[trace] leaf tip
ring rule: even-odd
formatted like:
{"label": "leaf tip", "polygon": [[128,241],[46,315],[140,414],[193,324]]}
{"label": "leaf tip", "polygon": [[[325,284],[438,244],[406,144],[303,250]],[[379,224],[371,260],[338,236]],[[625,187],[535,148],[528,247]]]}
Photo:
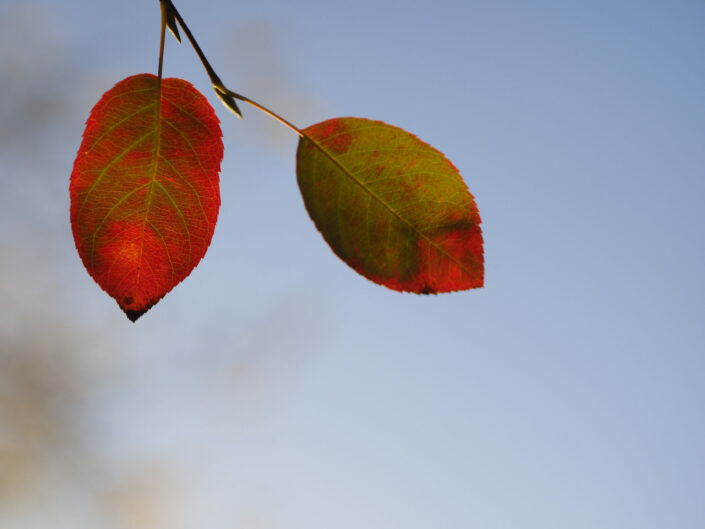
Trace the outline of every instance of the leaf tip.
{"label": "leaf tip", "polygon": [[143,310],[139,310],[123,309],[128,319],[133,323],[145,313],[148,309]]}
{"label": "leaf tip", "polygon": [[[118,305],[128,318],[133,323],[149,310],[158,302],[160,298],[155,300],[153,299],[147,301],[143,303],[135,303],[133,297],[129,295],[120,299],[116,299]],[[127,308],[131,306],[136,308]]]}

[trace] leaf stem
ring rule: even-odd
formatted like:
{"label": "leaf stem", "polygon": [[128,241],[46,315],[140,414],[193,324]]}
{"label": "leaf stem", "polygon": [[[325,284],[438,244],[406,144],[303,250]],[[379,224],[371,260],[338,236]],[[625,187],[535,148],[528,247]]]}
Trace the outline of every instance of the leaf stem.
{"label": "leaf stem", "polygon": [[160,43],[159,54],[158,71],[158,75],[159,85],[161,86],[162,75],[163,69],[163,61],[165,45],[165,32],[167,20],[167,8],[163,0],[160,0],[161,19],[160,32]]}
{"label": "leaf stem", "polygon": [[231,96],[250,105],[271,117],[294,132],[301,137],[306,137],[307,135],[303,131],[281,116],[266,107],[247,97],[232,91],[224,87],[226,93]]}

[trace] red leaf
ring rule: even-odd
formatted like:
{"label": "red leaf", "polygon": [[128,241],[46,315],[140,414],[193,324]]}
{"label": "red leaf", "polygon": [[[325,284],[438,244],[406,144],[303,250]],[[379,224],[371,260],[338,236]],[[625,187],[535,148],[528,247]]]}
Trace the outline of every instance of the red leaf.
{"label": "red leaf", "polygon": [[484,275],[483,243],[477,206],[457,170],[442,153],[402,129],[381,122],[358,118],[335,118],[306,128],[297,149],[297,178],[306,208],[320,232],[336,254],[359,273],[371,280],[395,290],[426,294],[483,287]]}
{"label": "red leaf", "polygon": [[123,80],[105,94],[91,111],[71,176],[70,192],[72,229],[78,252],[88,272],[107,293],[114,298],[133,322],[190,273],[205,254],[214,232],[220,201],[218,176],[223,155],[222,135],[216,115],[204,96],[185,80],[171,78],[162,80],[161,90],[157,76],[141,74]]}

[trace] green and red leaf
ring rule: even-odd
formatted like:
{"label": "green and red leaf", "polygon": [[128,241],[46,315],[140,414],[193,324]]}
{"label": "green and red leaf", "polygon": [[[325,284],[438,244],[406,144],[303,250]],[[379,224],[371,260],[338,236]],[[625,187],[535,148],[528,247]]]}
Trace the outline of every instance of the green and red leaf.
{"label": "green and red leaf", "polygon": [[336,118],[305,128],[297,149],[297,179],[309,215],[334,252],[345,262],[368,279],[395,290],[426,294],[469,289],[483,286],[484,276],[483,243],[477,206],[460,174],[442,153],[402,129],[381,122],[358,118]]}
{"label": "green and red leaf", "polygon": [[104,95],[91,112],[73,169],[70,186],[72,230],[78,252],[88,272],[107,293],[114,298],[133,322],[190,273],[205,254],[213,235],[220,203],[219,173],[223,152],[222,135],[216,115],[204,96],[185,80],[171,78],[161,80],[151,74],[141,74],[124,79]]}

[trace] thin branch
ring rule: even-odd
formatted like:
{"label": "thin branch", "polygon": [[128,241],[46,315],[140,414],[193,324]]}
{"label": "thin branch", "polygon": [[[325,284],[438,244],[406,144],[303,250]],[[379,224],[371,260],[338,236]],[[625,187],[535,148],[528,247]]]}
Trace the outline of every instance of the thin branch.
{"label": "thin branch", "polygon": [[306,133],[281,116],[264,106],[249,98],[231,90],[225,86],[209,62],[189,28],[171,0],[160,0],[161,4],[166,11],[166,19],[169,20],[171,16],[176,20],[183,30],[202,63],[209,77],[215,92],[228,109],[232,111],[241,118],[242,115],[234,99],[236,99],[246,103],[256,108],[279,122],[300,136],[308,139],[328,156],[331,156]]}
{"label": "thin branch", "polygon": [[[162,34],[164,30],[164,25],[175,18],[183,30],[192,45],[203,65],[210,79],[216,94],[226,107],[242,119],[242,115],[234,99],[236,99],[251,105],[274,119],[294,132],[300,137],[307,140],[335,165],[346,171],[339,161],[314,138],[304,130],[300,129],[284,118],[264,106],[249,98],[231,90],[225,86],[207,59],[187,25],[171,0],[160,0],[160,3],[165,11],[165,22],[162,26]],[[173,31],[175,38],[179,33]]]}
{"label": "thin branch", "polygon": [[171,0],[160,0],[160,3],[165,6],[168,11],[168,16],[172,16],[176,19],[186,35],[202,63],[208,75],[216,94],[226,107],[242,119],[241,111],[232,96],[228,95],[227,90],[214,70],[185,22]]}

